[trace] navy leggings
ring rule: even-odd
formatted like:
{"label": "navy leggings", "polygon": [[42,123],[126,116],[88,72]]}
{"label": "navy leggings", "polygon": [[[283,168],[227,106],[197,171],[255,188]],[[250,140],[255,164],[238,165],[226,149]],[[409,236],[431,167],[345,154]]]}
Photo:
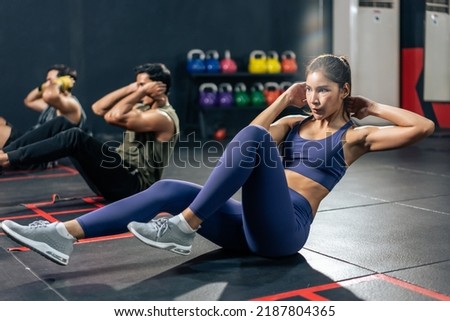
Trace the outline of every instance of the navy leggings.
{"label": "navy leggings", "polygon": [[[267,130],[262,127],[250,125],[241,130],[227,146],[220,160],[203,187],[189,182],[167,179],[159,181],[144,191],[77,218],[87,237],[101,236],[126,232],[129,221],[147,222],[152,219],[160,212],[179,213],[188,207],[204,221],[197,233],[225,249],[249,251],[262,256],[276,257],[294,254],[300,250],[306,242],[312,221],[312,210],[307,200],[299,194],[288,188],[278,148]],[[242,187],[242,203],[230,198]]]}

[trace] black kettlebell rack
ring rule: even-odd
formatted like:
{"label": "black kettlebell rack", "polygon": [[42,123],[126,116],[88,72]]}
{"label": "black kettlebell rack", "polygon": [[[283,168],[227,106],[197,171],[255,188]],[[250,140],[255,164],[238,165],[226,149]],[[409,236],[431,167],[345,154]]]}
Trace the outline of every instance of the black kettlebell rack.
{"label": "black kettlebell rack", "polygon": [[[238,106],[234,105],[223,108],[219,106],[209,107],[202,106],[199,101],[199,87],[205,83],[212,83],[218,86],[222,83],[230,83],[233,87],[238,83],[244,83],[248,89],[255,83],[260,82],[264,83],[269,82],[275,82],[280,83],[288,81],[292,82],[299,81],[297,73],[262,73],[237,72],[233,73],[194,73],[190,75],[188,94],[187,119],[191,121],[191,127],[197,127],[202,140],[214,138],[214,132],[218,129],[226,129],[227,136],[232,136],[245,126],[267,106]],[[280,117],[287,113],[298,112],[302,112],[297,109],[287,109]]]}

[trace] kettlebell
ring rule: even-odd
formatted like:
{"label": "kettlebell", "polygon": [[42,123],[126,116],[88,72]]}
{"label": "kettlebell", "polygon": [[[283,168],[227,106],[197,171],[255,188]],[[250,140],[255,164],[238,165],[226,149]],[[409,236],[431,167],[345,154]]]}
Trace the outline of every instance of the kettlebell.
{"label": "kettlebell", "polygon": [[280,94],[284,92],[290,87],[292,86],[292,82],[286,81],[282,82],[281,82],[279,86],[280,86]]}
{"label": "kettlebell", "polygon": [[229,83],[220,83],[218,87],[218,102],[219,106],[224,107],[230,107],[232,106],[234,102],[233,95],[233,88],[231,84]]}
{"label": "kettlebell", "polygon": [[265,52],[261,50],[255,50],[250,53],[248,68],[249,73],[266,73],[267,71],[267,66],[266,61],[267,57]]}
{"label": "kettlebell", "polygon": [[205,61],[205,53],[200,49],[193,49],[188,52],[187,57],[187,71],[192,74],[203,73],[206,71]]}
{"label": "kettlebell", "polygon": [[226,138],[227,134],[227,131],[225,127],[219,127],[219,128],[215,130],[213,135],[214,139],[218,140],[222,140]]}
{"label": "kettlebell", "polygon": [[270,73],[280,73],[281,71],[281,64],[279,60],[279,56],[277,52],[275,51],[269,51],[267,54],[267,62],[266,60],[267,68],[267,72]]}
{"label": "kettlebell", "polygon": [[250,90],[251,92],[250,96],[251,100],[251,104],[254,106],[263,106],[266,104],[266,100],[263,92],[264,90],[264,85],[260,82],[256,82],[251,86]]}
{"label": "kettlebell", "polygon": [[281,63],[282,71],[285,73],[293,73],[297,72],[298,66],[296,60],[296,56],[294,52],[290,50],[289,50],[282,52],[281,59]]}
{"label": "kettlebell", "polygon": [[199,102],[200,106],[204,108],[208,108],[216,106],[217,102],[217,96],[218,88],[216,84],[212,83],[202,83],[199,87]]}
{"label": "kettlebell", "polygon": [[224,54],[224,58],[220,61],[220,65],[222,73],[233,73],[237,72],[237,65],[235,61],[231,58],[231,55],[229,50],[226,50]]}
{"label": "kettlebell", "polygon": [[274,82],[266,82],[264,86],[264,94],[266,101],[268,105],[272,104],[278,97],[280,94],[280,87],[278,83]]}
{"label": "kettlebell", "polygon": [[217,50],[208,50],[205,55],[206,55],[205,62],[206,68],[206,72],[211,73],[219,73],[221,70],[219,59],[219,54]]}
{"label": "kettlebell", "polygon": [[248,95],[246,85],[242,82],[240,82],[235,84],[234,89],[234,101],[237,107],[244,107],[249,105],[250,103],[250,96]]}

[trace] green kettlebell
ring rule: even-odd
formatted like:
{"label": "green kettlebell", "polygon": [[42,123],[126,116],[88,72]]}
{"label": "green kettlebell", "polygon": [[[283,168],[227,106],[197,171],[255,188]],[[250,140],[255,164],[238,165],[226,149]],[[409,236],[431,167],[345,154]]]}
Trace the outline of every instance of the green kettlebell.
{"label": "green kettlebell", "polygon": [[255,82],[250,89],[251,93],[250,97],[251,99],[251,104],[258,107],[266,105],[266,100],[263,92],[264,90],[264,85],[260,82]]}
{"label": "green kettlebell", "polygon": [[249,105],[251,100],[250,101],[250,96],[248,95],[246,86],[244,83],[240,82],[234,85],[234,101],[237,107],[244,107]]}

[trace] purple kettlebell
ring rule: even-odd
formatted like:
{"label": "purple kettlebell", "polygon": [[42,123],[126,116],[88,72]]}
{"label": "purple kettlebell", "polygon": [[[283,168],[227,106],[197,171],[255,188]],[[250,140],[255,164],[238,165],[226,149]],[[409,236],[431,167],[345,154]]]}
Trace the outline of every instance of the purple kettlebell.
{"label": "purple kettlebell", "polygon": [[217,98],[218,86],[213,83],[202,83],[199,87],[199,102],[200,106],[204,108],[208,108],[216,106],[217,102]]}
{"label": "purple kettlebell", "polygon": [[222,107],[230,107],[232,106],[234,102],[233,95],[233,88],[231,84],[229,83],[220,83],[218,87],[218,96],[219,106]]}

